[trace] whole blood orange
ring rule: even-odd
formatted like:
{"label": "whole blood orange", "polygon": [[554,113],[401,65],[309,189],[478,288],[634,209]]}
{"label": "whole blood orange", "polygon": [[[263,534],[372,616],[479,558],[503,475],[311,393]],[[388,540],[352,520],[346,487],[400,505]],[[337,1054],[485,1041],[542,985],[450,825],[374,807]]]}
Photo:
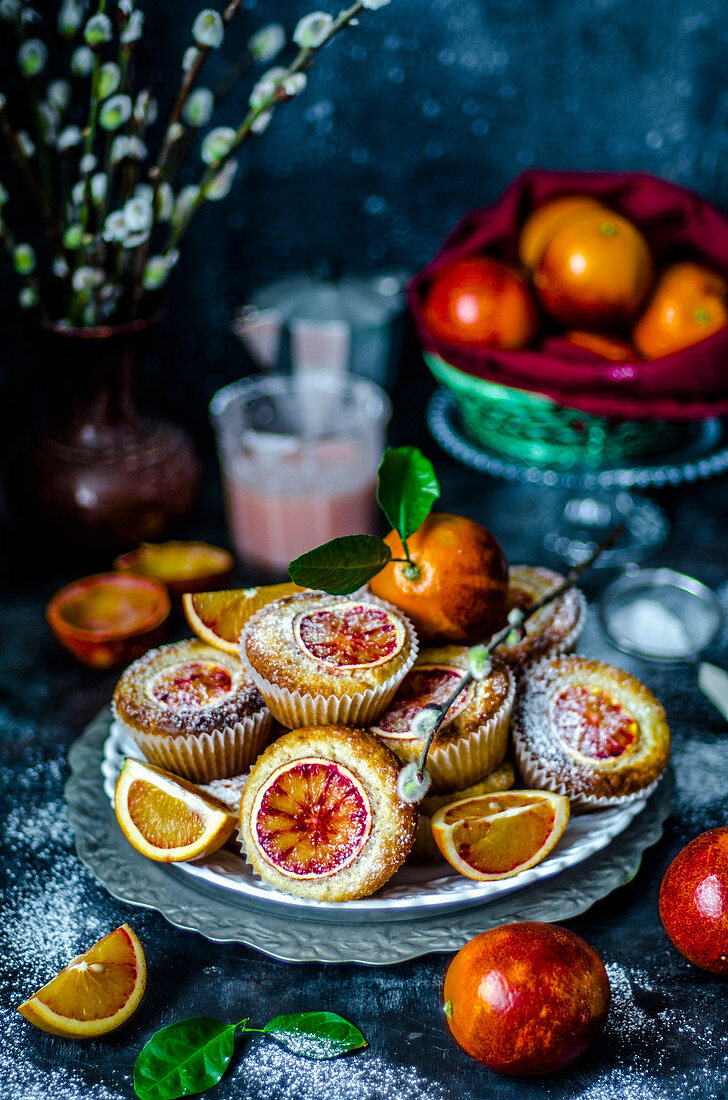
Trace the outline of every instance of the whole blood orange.
{"label": "whole blood orange", "polygon": [[659,898],[659,913],[667,935],[681,954],[691,962],[705,970],[718,975],[728,976],[728,827],[720,827],[703,833],[690,842],[672,861],[662,881]]}
{"label": "whole blood orange", "polygon": [[653,280],[653,260],[648,244],[636,226],[625,218],[610,211],[594,210],[584,212],[554,234],[546,248],[533,277],[536,290],[545,309],[560,322],[569,327],[613,327],[631,320],[649,293]]}
{"label": "whole blood orange", "polygon": [[606,210],[597,200],[585,195],[567,195],[550,200],[538,207],[531,213],[522,226],[518,243],[518,255],[525,267],[534,270],[540,261],[546,247],[556,232],[585,211],[596,209]]}
{"label": "whole blood orange", "polygon": [[519,922],[496,927],[479,935],[464,946],[452,960],[446,974],[444,988],[445,1011],[453,1037],[467,1053],[496,1071],[520,1076],[540,1074],[562,1069],[583,1053],[601,1031],[607,1016],[610,1000],[609,982],[603,963],[593,948],[566,928],[537,922]]}
{"label": "whole blood orange", "polygon": [[452,263],[436,275],[425,300],[423,315],[426,326],[434,335],[450,343],[469,346],[488,346],[514,349],[523,347],[533,339],[538,325],[536,309],[525,281],[515,269],[488,257],[472,256]]}
{"label": "whole blood orange", "polygon": [[[373,594],[401,609],[413,622],[421,640],[426,642],[445,641],[472,643],[486,639],[505,622],[508,578],[507,562],[498,541],[482,526],[469,518],[443,513],[431,513],[416,532],[407,541],[413,566],[401,563],[389,564],[369,582],[369,587]],[[405,557],[401,539],[394,530],[385,539],[395,559]]]}
{"label": "whole blood orange", "polygon": [[633,361],[640,358],[639,354],[635,348],[626,341],[602,334],[579,330],[573,330],[565,334],[565,339],[571,344],[583,348],[600,357],[610,361],[620,363]]}
{"label": "whole blood orange", "polygon": [[725,326],[728,321],[728,284],[722,276],[698,264],[685,262],[673,265],[665,270],[660,277],[653,295],[644,313],[632,331],[635,344],[646,359],[656,359],[697,343]]}

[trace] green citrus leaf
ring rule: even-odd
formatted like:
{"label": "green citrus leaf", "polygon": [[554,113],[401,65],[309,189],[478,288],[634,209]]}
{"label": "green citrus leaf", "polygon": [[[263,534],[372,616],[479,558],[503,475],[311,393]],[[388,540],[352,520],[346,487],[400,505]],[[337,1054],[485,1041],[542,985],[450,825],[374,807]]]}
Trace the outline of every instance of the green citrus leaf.
{"label": "green citrus leaf", "polygon": [[391,551],[381,538],[369,535],[353,535],[336,538],[300,556],[289,564],[289,575],[294,582],[304,587],[319,589],[335,595],[349,594],[359,589],[380,571],[391,559]]}
{"label": "green citrus leaf", "polygon": [[440,495],[440,489],[432,463],[417,447],[406,446],[398,448],[388,448],[385,452],[378,471],[378,501],[392,527],[397,531],[403,541],[407,540],[419,527],[430,512],[435,501]]}
{"label": "green citrus leaf", "polygon": [[169,1100],[205,1091],[218,1082],[225,1072],[233,1052],[236,1025],[229,1025],[209,1017],[200,1017],[177,1022],[156,1032],[142,1049],[134,1064],[134,1089],[140,1100]]}
{"label": "green citrus leaf", "polygon": [[360,1030],[336,1013],[325,1011],[281,1015],[268,1022],[262,1030],[268,1034],[293,1053],[311,1059],[329,1059],[368,1046],[367,1042]]}

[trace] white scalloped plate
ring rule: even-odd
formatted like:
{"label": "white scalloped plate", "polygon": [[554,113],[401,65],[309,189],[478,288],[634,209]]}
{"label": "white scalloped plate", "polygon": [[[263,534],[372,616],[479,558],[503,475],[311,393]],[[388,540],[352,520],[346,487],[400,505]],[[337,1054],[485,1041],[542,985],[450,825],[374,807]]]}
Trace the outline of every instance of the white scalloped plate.
{"label": "white scalloped plate", "polygon": [[[322,921],[341,921],[344,916],[351,922],[409,920],[429,917],[442,912],[468,909],[524,889],[582,863],[601,850],[626,829],[647,804],[644,799],[622,807],[572,817],[559,843],[543,862],[511,878],[492,882],[478,882],[463,877],[445,863],[423,867],[405,866],[374,897],[343,903],[319,902],[283,894],[257,877],[248,863],[229,849],[223,849],[202,860],[181,864],[167,865],[169,871],[191,882],[199,890],[220,895],[221,890],[232,902],[237,897],[245,906]],[[142,758],[139,749],[115,723],[111,723],[109,735],[105,740],[101,767],[104,791],[112,805],[115,785],[124,757]]]}

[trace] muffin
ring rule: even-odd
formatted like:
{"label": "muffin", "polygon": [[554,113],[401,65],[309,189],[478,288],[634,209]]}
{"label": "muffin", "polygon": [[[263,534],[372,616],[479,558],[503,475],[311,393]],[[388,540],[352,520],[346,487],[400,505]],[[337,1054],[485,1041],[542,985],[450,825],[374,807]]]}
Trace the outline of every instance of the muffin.
{"label": "muffin", "polygon": [[408,863],[421,864],[431,864],[443,862],[444,857],[434,840],[430,823],[433,815],[440,809],[449,804],[463,799],[496,793],[512,788],[515,781],[515,769],[511,763],[505,761],[483,778],[468,788],[444,794],[427,795],[418,805],[419,815],[414,843],[408,858]]}
{"label": "muffin", "polygon": [[416,809],[403,803],[397,794],[398,760],[377,738],[363,730],[334,725],[298,729],[283,735],[256,762],[245,786],[240,811],[240,835],[247,859],[264,880],[282,892],[320,901],[337,902],[366,897],[384,885],[405,860],[413,841],[417,817]]}
{"label": "muffin", "polygon": [[[507,749],[509,720],[515,692],[515,678],[507,666],[496,660],[489,677],[466,688],[450,708],[428,754],[427,767],[435,791],[451,791],[470,786],[502,762]],[[405,763],[419,760],[426,740],[414,732],[412,725],[415,716],[424,706],[444,704],[467,670],[468,648],[459,646],[443,646],[422,651],[395,694],[389,706],[370,729]]]}
{"label": "muffin", "polygon": [[418,645],[415,633],[409,621],[395,609],[371,597],[361,598],[333,596],[315,592],[304,592],[270,603],[248,621],[240,641],[240,658],[275,718],[288,728],[325,724],[369,725],[382,712],[416,658]]}
{"label": "muffin", "polygon": [[236,657],[215,649],[196,638],[152,650],[127,668],[115,688],[113,703],[116,720],[137,744],[149,761],[196,782],[203,783],[236,775],[249,768],[270,740],[272,717],[261,696]]}
{"label": "muffin", "polygon": [[[520,677],[526,667],[546,657],[573,652],[586,620],[586,599],[578,588],[573,588],[537,612],[526,624],[526,632],[524,638],[514,646],[499,646],[497,653]],[[523,610],[562,583],[565,579],[562,575],[546,568],[524,565],[510,566],[507,606],[509,612],[515,608]]]}
{"label": "muffin", "polygon": [[670,734],[665,712],[650,690],[630,674],[599,661],[562,656],[539,664],[530,670],[517,698],[511,723],[516,761],[527,786],[567,795],[574,809],[586,810],[624,804],[651,793],[667,765],[670,753]]}

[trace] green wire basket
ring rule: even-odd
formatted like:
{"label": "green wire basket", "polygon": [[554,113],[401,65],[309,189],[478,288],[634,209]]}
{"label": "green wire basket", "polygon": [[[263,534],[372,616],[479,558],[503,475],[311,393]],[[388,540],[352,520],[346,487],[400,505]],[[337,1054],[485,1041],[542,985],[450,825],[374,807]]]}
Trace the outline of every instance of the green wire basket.
{"label": "green wire basket", "polygon": [[667,421],[617,419],[597,416],[563,406],[544,395],[486,381],[459,370],[432,353],[424,352],[425,362],[438,382],[454,396],[466,435],[477,445],[531,465],[566,469],[578,464],[596,466],[631,459],[671,447],[685,435],[684,425]]}

